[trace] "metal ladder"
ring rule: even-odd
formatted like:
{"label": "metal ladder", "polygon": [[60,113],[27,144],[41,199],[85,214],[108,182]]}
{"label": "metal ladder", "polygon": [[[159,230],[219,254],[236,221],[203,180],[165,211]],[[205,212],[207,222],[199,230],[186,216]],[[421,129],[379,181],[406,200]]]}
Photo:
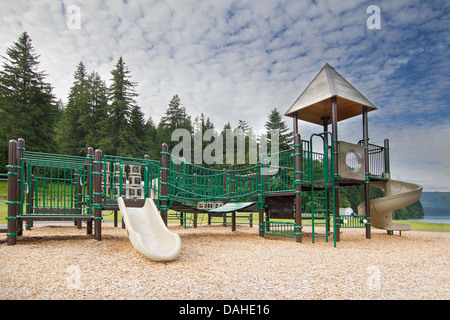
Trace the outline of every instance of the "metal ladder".
{"label": "metal ladder", "polygon": [[[335,221],[335,211],[336,209],[334,192],[335,188],[334,161],[334,154],[332,144],[329,147],[326,142],[326,135],[332,135],[328,132],[322,132],[324,133],[311,135],[310,140],[310,147],[308,159],[309,176],[311,185],[311,210],[312,242],[315,243],[315,238],[324,237],[327,243],[329,239],[330,219],[329,211],[331,210],[332,212],[333,221]],[[314,184],[313,142],[315,136],[322,138],[323,146],[322,170],[323,186],[318,186]],[[317,234],[315,229],[316,225],[325,226],[325,234]],[[334,246],[336,246],[336,225],[334,222],[333,226],[334,230],[333,234]],[[316,192],[323,188],[323,195],[316,195]],[[329,196],[328,189],[331,185],[331,197]],[[322,221],[318,222],[316,220],[320,215]],[[329,149],[331,152],[331,159],[328,158]],[[329,169],[329,161],[331,161],[331,166]],[[328,207],[331,203],[331,208]],[[317,204],[314,203],[318,200]]]}

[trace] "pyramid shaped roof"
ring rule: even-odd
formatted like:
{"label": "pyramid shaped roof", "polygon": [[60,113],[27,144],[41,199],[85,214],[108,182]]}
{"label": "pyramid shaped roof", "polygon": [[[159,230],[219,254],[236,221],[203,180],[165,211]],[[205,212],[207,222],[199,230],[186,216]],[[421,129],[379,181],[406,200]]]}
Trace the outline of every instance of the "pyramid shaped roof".
{"label": "pyramid shaped roof", "polygon": [[327,116],[331,117],[332,113],[331,98],[337,97],[337,122],[362,114],[362,106],[366,106],[369,112],[378,109],[354,87],[346,80],[332,67],[327,63],[284,115],[293,117],[296,112],[299,119],[318,124],[323,124],[322,117]]}

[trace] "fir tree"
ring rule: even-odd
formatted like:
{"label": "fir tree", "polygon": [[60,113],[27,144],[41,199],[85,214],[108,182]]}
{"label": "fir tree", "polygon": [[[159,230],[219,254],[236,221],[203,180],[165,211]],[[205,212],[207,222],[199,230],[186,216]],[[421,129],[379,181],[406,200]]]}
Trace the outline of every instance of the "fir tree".
{"label": "fir tree", "polygon": [[102,137],[106,136],[105,128],[107,120],[108,102],[108,90],[106,85],[97,72],[93,71],[88,77],[88,94],[89,98],[88,102],[89,106],[89,110],[87,122],[90,126],[86,140],[86,147],[91,147],[95,148],[99,147]]}
{"label": "fir tree", "polygon": [[74,82],[69,94],[68,103],[61,120],[59,124],[60,134],[58,137],[58,143],[62,151],[60,152],[71,155],[82,155],[86,153],[86,138],[89,125],[86,125],[87,117],[86,113],[89,101],[88,88],[87,73],[84,64],[80,62],[74,75]]}
{"label": "fir tree", "polygon": [[74,155],[85,155],[87,147],[97,148],[104,133],[103,127],[106,121],[107,98],[107,89],[105,83],[101,79],[97,72],[93,72],[88,75],[83,62],[80,62],[74,75],[74,82],[69,94],[67,106],[58,125],[58,143],[63,153]]}
{"label": "fir tree", "polygon": [[147,148],[147,140],[145,126],[145,122],[144,115],[140,109],[136,104],[132,109],[130,115],[130,119],[128,128],[129,132],[129,138],[127,141],[127,147],[128,151],[125,153],[134,157],[143,157],[144,153],[148,153]]}
{"label": "fir tree", "polygon": [[171,131],[183,128],[192,131],[192,125],[190,120],[190,116],[187,115],[185,106],[181,104],[181,100],[177,94],[172,97],[172,98],[166,111],[164,116],[162,117],[160,122],[160,126]]}
{"label": "fir tree", "polygon": [[[256,136],[252,128],[248,124],[245,120],[239,120],[237,128],[234,131],[234,143],[235,163],[237,169],[243,169],[256,164],[258,160],[250,155],[252,154],[257,156],[257,152],[255,148],[256,142]],[[231,141],[228,141],[227,147],[230,148],[231,146]],[[230,152],[228,149],[226,152]]]}
{"label": "fir tree", "polygon": [[238,123],[237,130],[240,130],[243,134],[244,132],[244,134],[248,132],[250,128],[247,122],[243,120],[239,120]]}
{"label": "fir tree", "polygon": [[150,159],[156,160],[160,159],[161,144],[159,140],[158,139],[156,126],[150,116],[146,122],[144,127],[145,135],[147,139],[146,149],[148,150],[147,153],[150,157]]}
{"label": "fir tree", "polygon": [[55,122],[58,116],[58,107],[52,92],[51,84],[45,82],[46,74],[38,70],[39,64],[39,55],[35,53],[31,39],[25,31],[13,45],[6,50],[6,56],[2,56],[4,61],[3,69],[0,73],[0,113],[2,120],[0,126],[0,131],[2,144],[0,148],[5,149],[8,139],[25,138],[27,150],[46,152],[55,152]]}
{"label": "fir tree", "polygon": [[269,143],[271,140],[271,130],[275,129],[279,130],[279,151],[290,149],[292,145],[292,134],[289,129],[285,122],[283,121],[281,113],[275,108],[269,113],[268,120],[265,124],[265,127],[267,131],[267,139]]}
{"label": "fir tree", "polygon": [[133,136],[130,136],[129,125],[132,110],[136,103],[135,98],[137,95],[135,92],[136,83],[131,81],[130,72],[125,64],[124,60],[120,57],[115,65],[115,69],[111,71],[112,77],[112,84],[109,90],[109,96],[110,104],[108,108],[106,126],[105,124],[106,136],[102,141],[102,149],[105,154],[123,155],[127,155],[126,152],[131,152],[128,144],[135,143]]}
{"label": "fir tree", "polygon": [[171,136],[174,130],[179,129],[185,129],[192,133],[193,129],[191,121],[191,117],[187,115],[185,106],[181,104],[181,101],[178,95],[176,93],[171,100],[165,114],[161,119],[158,125],[158,137],[159,141],[168,145],[170,152],[174,146],[179,142],[175,141],[171,141]]}

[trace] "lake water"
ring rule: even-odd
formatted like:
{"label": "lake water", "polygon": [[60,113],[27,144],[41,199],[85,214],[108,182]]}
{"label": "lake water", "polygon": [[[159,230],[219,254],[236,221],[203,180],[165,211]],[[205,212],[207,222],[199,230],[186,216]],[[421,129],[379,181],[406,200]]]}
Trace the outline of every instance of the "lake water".
{"label": "lake water", "polygon": [[437,223],[450,224],[450,217],[436,216],[427,216],[425,213],[425,217],[422,219],[408,219],[408,221],[414,221],[432,223]]}
{"label": "lake water", "polygon": [[450,224],[450,197],[449,193],[433,192],[423,192],[421,199],[422,204],[424,209],[425,215],[423,219],[410,219],[410,221],[417,221],[435,223],[441,223]]}

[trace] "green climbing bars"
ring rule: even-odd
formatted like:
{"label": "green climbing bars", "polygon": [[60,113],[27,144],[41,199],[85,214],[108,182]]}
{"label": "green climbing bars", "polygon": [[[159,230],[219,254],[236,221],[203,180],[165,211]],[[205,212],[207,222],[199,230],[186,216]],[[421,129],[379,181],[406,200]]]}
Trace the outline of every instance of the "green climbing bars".
{"label": "green climbing bars", "polygon": [[[334,151],[332,145],[327,145],[328,137],[332,137],[331,132],[324,132],[319,134],[314,134],[310,137],[307,163],[308,161],[308,175],[311,187],[311,200],[310,204],[311,214],[312,236],[312,242],[315,243],[315,238],[324,237],[328,243],[328,236],[330,228],[330,209],[332,212],[334,246],[336,247],[336,225],[337,227],[336,217],[335,180],[336,178],[334,164]],[[313,151],[313,141],[314,137],[321,137],[323,148],[323,154],[319,158]],[[317,224],[325,227],[325,234],[318,234],[316,231]],[[330,198],[329,191],[331,191],[331,200]],[[331,210],[330,207],[330,199],[331,201]],[[317,220],[321,220],[319,223]]]}

